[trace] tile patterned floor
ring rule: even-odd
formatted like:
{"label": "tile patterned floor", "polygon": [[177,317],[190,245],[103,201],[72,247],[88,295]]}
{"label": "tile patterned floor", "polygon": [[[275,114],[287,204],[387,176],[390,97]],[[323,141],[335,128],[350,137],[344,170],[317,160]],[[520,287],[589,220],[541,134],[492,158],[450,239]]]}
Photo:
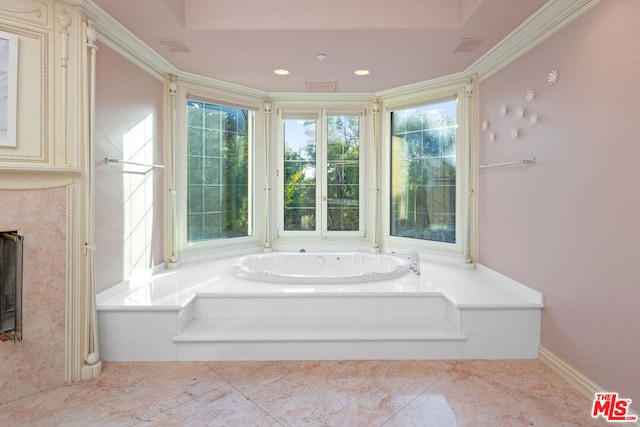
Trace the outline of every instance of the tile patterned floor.
{"label": "tile patterned floor", "polygon": [[535,360],[501,361],[416,361],[254,362],[104,363],[102,375],[97,379],[60,387],[0,406],[0,426],[255,426],[407,427],[492,426],[589,426],[608,425],[601,419],[590,418],[591,401],[580,394],[542,362]]}

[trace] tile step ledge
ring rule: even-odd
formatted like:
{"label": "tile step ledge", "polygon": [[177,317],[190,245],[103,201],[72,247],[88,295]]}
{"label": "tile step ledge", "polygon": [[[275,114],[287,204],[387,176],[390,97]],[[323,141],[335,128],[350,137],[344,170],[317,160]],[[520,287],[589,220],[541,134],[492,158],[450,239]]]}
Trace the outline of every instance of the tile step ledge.
{"label": "tile step ledge", "polygon": [[459,333],[445,319],[323,319],[226,319],[194,319],[181,334],[173,338],[174,343],[217,342],[267,342],[290,341],[406,341],[464,341],[468,337]]}

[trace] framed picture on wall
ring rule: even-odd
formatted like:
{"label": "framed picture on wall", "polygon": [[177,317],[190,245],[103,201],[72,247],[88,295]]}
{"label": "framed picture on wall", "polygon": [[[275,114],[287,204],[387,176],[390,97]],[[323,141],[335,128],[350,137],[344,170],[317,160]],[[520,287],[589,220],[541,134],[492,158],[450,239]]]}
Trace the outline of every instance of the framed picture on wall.
{"label": "framed picture on wall", "polygon": [[17,96],[17,80],[18,76],[17,72],[18,58],[18,36],[14,34],[4,32],[0,32],[0,147],[16,147],[17,123],[16,118]]}

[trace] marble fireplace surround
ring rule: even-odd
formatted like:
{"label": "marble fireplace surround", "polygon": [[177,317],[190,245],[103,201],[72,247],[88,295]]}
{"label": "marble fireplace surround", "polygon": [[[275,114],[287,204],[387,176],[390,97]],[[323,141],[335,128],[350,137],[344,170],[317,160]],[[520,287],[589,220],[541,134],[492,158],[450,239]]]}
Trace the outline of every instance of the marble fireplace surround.
{"label": "marble fireplace surround", "polygon": [[24,236],[23,295],[23,340],[19,342],[0,342],[0,404],[66,383],[98,376],[101,371],[97,341],[94,275],[94,184],[95,70],[98,32],[79,1],[14,0],[0,6],[0,30],[18,36],[19,51],[17,93],[16,147],[0,147],[0,229],[16,230]]}
{"label": "marble fireplace surround", "polygon": [[1,404],[67,383],[72,380],[72,348],[75,344],[71,333],[73,329],[72,313],[74,269],[72,260],[75,256],[72,243],[75,238],[74,221],[76,186],[70,173],[38,173],[12,172],[1,171],[0,176],[0,230],[17,230],[24,238],[23,340],[19,342],[0,342],[0,400]]}

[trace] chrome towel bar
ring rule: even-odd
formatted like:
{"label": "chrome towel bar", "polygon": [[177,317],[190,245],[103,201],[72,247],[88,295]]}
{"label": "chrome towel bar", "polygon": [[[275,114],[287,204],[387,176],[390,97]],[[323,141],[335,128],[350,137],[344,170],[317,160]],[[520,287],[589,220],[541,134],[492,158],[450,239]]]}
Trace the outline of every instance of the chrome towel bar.
{"label": "chrome towel bar", "polygon": [[118,163],[132,165],[150,168],[164,168],[164,165],[150,164],[141,163],[137,162],[126,161],[115,158],[105,157],[105,162],[108,163]]}
{"label": "chrome towel bar", "polygon": [[478,169],[486,169],[488,168],[499,167],[517,165],[534,165],[536,164],[536,160],[537,159],[534,158],[530,159],[524,159],[519,161],[513,162],[500,163],[492,164],[486,164],[478,166]]}

